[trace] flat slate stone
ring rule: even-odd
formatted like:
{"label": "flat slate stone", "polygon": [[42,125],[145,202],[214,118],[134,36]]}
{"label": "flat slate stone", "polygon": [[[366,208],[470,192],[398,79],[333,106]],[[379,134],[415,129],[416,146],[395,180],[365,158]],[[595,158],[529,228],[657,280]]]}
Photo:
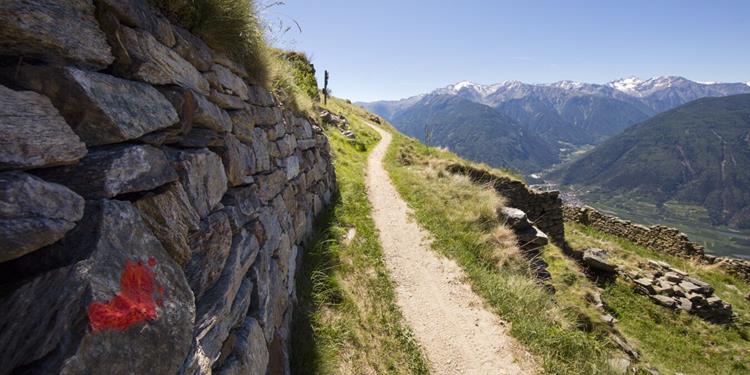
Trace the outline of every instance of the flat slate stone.
{"label": "flat slate stone", "polygon": [[83,216],[84,200],[72,191],[61,185],[47,182],[28,174],[20,172],[2,172],[0,176],[0,240],[0,262],[4,262],[27,254],[42,247],[53,243],[62,238]]}
{"label": "flat slate stone", "polygon": [[89,146],[103,145],[135,139],[147,133],[168,127],[180,121],[172,104],[152,86],[139,82],[126,80],[105,74],[81,70],[74,68],[57,68],[25,65],[16,73],[17,82],[27,88],[47,95],[71,126],[74,132]]}
{"label": "flat slate stone", "polygon": [[257,320],[251,317],[246,317],[240,328],[233,332],[234,338],[233,342],[234,344],[229,355],[222,365],[215,373],[219,375],[265,374],[269,361],[269,355],[266,340],[263,334],[263,330]]}
{"label": "flat slate stone", "polygon": [[221,157],[224,164],[228,181],[230,186],[237,186],[250,184],[254,181],[253,176],[255,173],[255,157],[252,149],[248,146],[240,142],[234,135],[227,133],[224,137],[223,145],[214,149]]}
{"label": "flat slate stone", "polygon": [[612,273],[616,271],[617,267],[615,264],[610,261],[610,257],[607,251],[602,249],[593,248],[589,248],[584,251],[582,260],[586,265],[595,270],[606,273]]}
{"label": "flat slate stone", "polygon": [[131,27],[140,28],[146,30],[152,34],[163,44],[169,47],[175,46],[176,40],[172,26],[166,19],[158,15],[157,11],[150,6],[146,0],[98,0],[98,6],[105,6],[115,14],[119,21]]}
{"label": "flat slate stone", "polygon": [[211,68],[211,70],[204,75],[211,85],[213,87],[225,94],[238,96],[242,100],[249,100],[249,90],[247,85],[244,80],[233,73],[227,68],[218,64],[214,64]]}
{"label": "flat slate stone", "polygon": [[179,182],[170,183],[163,191],[148,194],[134,203],[144,221],[174,260],[182,266],[186,265],[191,256],[191,252],[189,244],[189,233],[199,229],[200,218],[191,206],[186,193]]}
{"label": "flat slate stone", "polygon": [[71,164],[75,163],[85,155],[87,151],[85,146],[71,129],[48,98],[31,91],[15,91],[0,85],[0,170],[37,168]]}
{"label": "flat slate stone", "polygon": [[207,96],[210,92],[208,82],[195,67],[176,52],[162,44],[146,31],[133,29],[126,26],[122,26],[119,34],[122,39],[122,43],[130,56],[130,61],[123,61],[119,60],[114,63],[118,66],[118,70],[133,78],[149,83],[159,85],[165,85],[172,84],[191,89]]}
{"label": "flat slate stone", "polygon": [[241,323],[245,318],[250,305],[253,288],[253,281],[246,275],[258,254],[259,246],[255,237],[244,229],[233,238],[230,252],[218,281],[207,291],[205,295],[197,304],[193,344],[179,374],[207,373],[219,357],[224,343],[229,336],[231,328]]}
{"label": "flat slate stone", "polygon": [[[68,374],[175,374],[189,349],[192,336],[195,308],[193,297],[180,267],[174,263],[142,221],[139,214],[129,202],[103,200],[89,203],[85,228],[75,228],[75,236],[79,237],[66,251],[81,254],[81,261],[42,274],[26,282],[0,300],[0,343],[0,359],[3,374],[18,372]],[[127,314],[128,319],[116,324],[103,318],[107,310]],[[119,303],[123,294],[139,296],[137,306]]]}
{"label": "flat slate stone", "polygon": [[186,268],[186,276],[197,301],[201,300],[206,291],[213,287],[221,274],[230,251],[231,247],[233,234],[228,213],[218,210],[210,215],[200,223],[200,228],[190,236],[189,242],[190,244],[191,258]]}
{"label": "flat slate stone", "polygon": [[210,49],[202,40],[185,29],[175,26],[174,28],[174,32],[176,39],[176,43],[174,50],[184,58],[194,65],[197,69],[203,72],[207,71],[210,69],[213,62],[213,56]]}
{"label": "flat slate stone", "polygon": [[118,145],[96,149],[92,151],[76,165],[52,168],[38,171],[37,174],[46,180],[63,184],[88,199],[109,198],[122,194],[144,191],[150,190],[176,180],[177,174],[169,161],[160,149],[148,145]]}
{"label": "flat slate stone", "polygon": [[185,190],[192,205],[201,218],[206,217],[219,202],[227,189],[227,177],[220,156],[206,149],[179,150],[169,149],[168,154],[178,172],[180,182]]}
{"label": "flat slate stone", "polygon": [[101,70],[111,64],[114,59],[109,45],[94,16],[95,8],[91,0],[5,0],[0,3],[0,49],[3,55],[15,55],[39,59],[50,62],[72,64]]}

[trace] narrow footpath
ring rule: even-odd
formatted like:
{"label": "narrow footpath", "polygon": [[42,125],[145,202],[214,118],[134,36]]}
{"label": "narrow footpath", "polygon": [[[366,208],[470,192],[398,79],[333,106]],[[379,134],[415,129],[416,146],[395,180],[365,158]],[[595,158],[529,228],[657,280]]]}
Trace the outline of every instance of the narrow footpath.
{"label": "narrow footpath", "polygon": [[428,360],[432,374],[533,374],[535,367],[528,354],[506,332],[505,323],[494,314],[484,308],[483,300],[470,289],[462,270],[455,262],[436,253],[430,249],[429,234],[410,217],[411,211],[398,194],[383,166],[383,160],[392,138],[391,134],[374,125],[368,124],[383,137],[369,156],[366,180],[369,199],[373,207],[373,216],[384,251],[385,260],[396,289],[397,303]]}

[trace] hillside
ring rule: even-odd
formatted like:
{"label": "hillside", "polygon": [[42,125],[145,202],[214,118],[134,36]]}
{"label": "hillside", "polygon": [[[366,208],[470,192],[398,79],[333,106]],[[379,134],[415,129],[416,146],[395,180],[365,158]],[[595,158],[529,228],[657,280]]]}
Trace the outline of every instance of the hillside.
{"label": "hillside", "polygon": [[[491,107],[539,136],[552,146],[555,152],[564,157],[580,146],[597,144],[620,132],[629,126],[645,120],[654,115],[700,98],[750,93],[750,86],[745,83],[698,83],[682,77],[666,76],[643,80],[636,78],[628,78],[601,84],[563,81],[547,84],[532,84],[515,81],[508,81],[496,84],[483,85],[465,81],[437,89],[430,93],[399,100],[371,102],[359,104],[391,121],[399,128],[403,126],[401,115],[420,103],[426,96],[443,95],[458,97]],[[503,157],[498,155],[502,149],[490,150],[482,153],[483,159],[474,159],[466,153],[461,154],[473,160],[484,161]],[[530,161],[534,164],[549,159],[544,155],[540,155],[539,160]],[[458,128],[453,136],[462,137],[463,130]],[[481,148],[484,143],[466,145]],[[427,111],[421,103],[420,111]],[[490,118],[495,116],[484,111]]]}
{"label": "hillside", "polygon": [[495,166],[515,169],[528,173],[537,171],[558,161],[557,153],[548,143],[534,133],[518,123],[487,106],[469,101],[460,97],[444,95],[429,95],[396,116],[395,122],[398,129],[407,135],[417,138],[434,146],[446,147],[465,158]]}
{"label": "hillside", "polygon": [[672,201],[702,206],[707,208],[711,224],[750,229],[750,195],[747,191],[750,181],[750,95],[737,95],[721,98],[707,98],[698,100],[664,113],[630,128],[600,145],[573,163],[550,175],[551,179],[594,193],[601,191],[611,195],[619,194],[636,199],[661,204]]}
{"label": "hillside", "polygon": [[[411,326],[407,309],[400,327],[382,306],[398,303],[389,284],[381,284],[382,260],[387,264],[388,244],[373,245],[374,234],[358,220],[348,225],[353,216],[389,214],[393,211],[368,205],[362,187],[364,160],[377,143],[371,125],[391,133],[393,139],[385,158],[385,167],[401,198],[413,209],[416,222],[431,234],[430,248],[457,263],[466,275],[464,281],[482,298],[487,309],[509,324],[511,336],[526,348],[546,374],[609,374],[623,371],[696,374],[712,373],[743,374],[750,368],[746,324],[750,316],[745,296],[750,290],[748,283],[716,267],[645,247],[579,223],[564,223],[565,247],[558,246],[554,222],[563,219],[533,209],[555,204],[557,193],[534,193],[528,201],[517,194],[527,187],[502,171],[481,167],[441,148],[426,146],[413,138],[404,136],[386,122],[342,100],[333,99],[326,108],[346,118],[355,138],[347,140],[337,126],[327,125],[342,195],[332,210],[342,220],[312,248],[323,263],[305,272],[314,282],[312,296],[302,295],[312,313],[311,339],[299,344],[307,350],[322,351],[317,368],[329,373],[357,373],[400,363],[395,373],[421,373],[425,368],[406,368],[403,356],[365,355],[363,351],[384,354],[382,345],[392,345],[398,353],[413,355],[412,339],[420,343],[422,356],[430,366],[429,348],[421,345],[418,325],[411,333],[398,330]],[[663,261],[713,285],[717,297],[731,305],[737,319],[724,326],[679,309],[660,306],[655,299],[642,294],[628,276],[628,272],[647,272],[649,260]],[[523,207],[539,228],[545,228],[552,243],[539,247],[539,237],[530,242],[515,231],[513,222],[498,215],[502,207]],[[621,272],[613,279],[600,276],[574,255],[593,247],[604,249]],[[541,278],[540,265],[548,272],[549,278]],[[387,318],[388,324],[371,324]],[[375,181],[384,181],[384,176],[374,176]],[[414,288],[414,282],[399,288]],[[422,309],[423,315],[433,309]]]}

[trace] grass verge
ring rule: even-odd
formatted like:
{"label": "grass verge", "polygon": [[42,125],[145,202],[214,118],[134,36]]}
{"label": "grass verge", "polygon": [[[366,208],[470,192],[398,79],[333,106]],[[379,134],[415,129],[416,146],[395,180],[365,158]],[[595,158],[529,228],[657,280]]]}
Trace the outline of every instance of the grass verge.
{"label": "grass verge", "polygon": [[[313,244],[304,255],[302,266],[297,282],[299,305],[295,311],[295,320],[293,324],[292,365],[294,373],[345,374],[427,374],[427,366],[411,333],[402,323],[402,316],[395,303],[395,294],[382,259],[382,253],[375,226],[370,216],[371,208],[365,191],[364,170],[368,154],[380,138],[376,133],[349,115],[351,126],[358,136],[355,142],[349,141],[334,128],[327,129],[337,175],[339,193],[329,210],[325,220],[320,224]],[[339,113],[343,112],[343,102],[333,99],[329,103],[329,108]]]}

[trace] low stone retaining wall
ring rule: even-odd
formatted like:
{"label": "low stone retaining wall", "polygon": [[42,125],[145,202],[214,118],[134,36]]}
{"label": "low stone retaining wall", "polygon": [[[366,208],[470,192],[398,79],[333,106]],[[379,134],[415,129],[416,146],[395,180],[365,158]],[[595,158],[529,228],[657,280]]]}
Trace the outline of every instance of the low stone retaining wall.
{"label": "low stone retaining wall", "polygon": [[710,264],[716,264],[726,271],[750,282],[750,261],[714,256],[705,254],[703,246],[690,241],[688,236],[676,229],[658,225],[648,227],[610,215],[605,214],[589,206],[578,207],[566,205],[562,208],[565,220],[579,223],[609,234],[615,235],[656,251],[667,253],[672,255],[696,259],[703,263]]}
{"label": "low stone retaining wall", "polygon": [[246,69],[208,47],[200,38],[171,23],[142,0],[8,0],[0,3],[0,292],[0,373],[135,374],[245,374],[288,373],[289,328],[295,297],[295,272],[314,220],[334,194],[335,180],[327,139],[315,123],[284,108],[271,93],[248,82]]}
{"label": "low stone retaining wall", "polygon": [[558,191],[541,192],[530,188],[522,182],[505,177],[495,175],[487,171],[460,164],[453,164],[447,167],[448,172],[466,175],[474,182],[485,184],[491,184],[498,193],[506,198],[509,206],[524,211],[533,224],[550,237],[555,243],[560,244],[564,243],[564,225],[562,208],[563,204]]}

